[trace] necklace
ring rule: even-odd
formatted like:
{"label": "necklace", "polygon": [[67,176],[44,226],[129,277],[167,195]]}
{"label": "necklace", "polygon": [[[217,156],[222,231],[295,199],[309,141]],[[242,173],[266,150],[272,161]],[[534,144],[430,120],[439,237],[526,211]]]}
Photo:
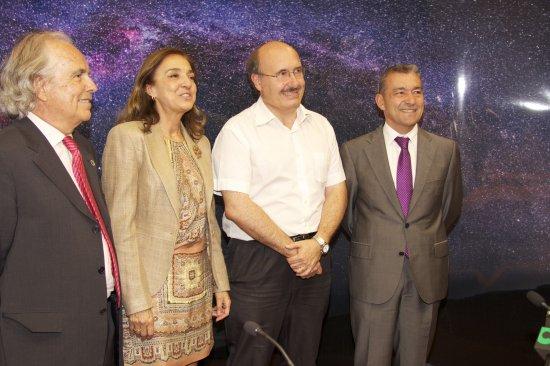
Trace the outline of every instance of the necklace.
{"label": "necklace", "polygon": [[195,156],[199,159],[200,159],[202,155],[202,151],[194,139],[191,136],[190,139],[192,144],[191,149],[189,149],[189,145],[188,141],[189,139],[185,137],[185,135],[183,135],[184,137],[185,145],[188,150],[191,150],[192,150]]}
{"label": "necklace", "polygon": [[202,155],[202,152],[198,145],[193,140],[193,145],[192,150],[193,148],[193,153],[200,159]]}
{"label": "necklace", "polygon": [[[192,150],[195,156],[199,159],[200,159],[202,155],[202,151],[194,139],[193,139],[190,135],[188,139],[186,136],[186,132],[183,129],[184,128],[182,125],[182,134],[185,144],[186,147],[188,151]],[[188,140],[190,139],[192,144],[191,149],[190,150],[189,145]]]}

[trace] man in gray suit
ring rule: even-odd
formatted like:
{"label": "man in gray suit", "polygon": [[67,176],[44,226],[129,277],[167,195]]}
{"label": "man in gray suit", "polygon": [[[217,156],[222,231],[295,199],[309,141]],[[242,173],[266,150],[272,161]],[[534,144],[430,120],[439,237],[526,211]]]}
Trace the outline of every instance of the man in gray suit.
{"label": "man in gray suit", "polygon": [[36,365],[98,365],[111,366],[116,364],[116,307],[120,298],[117,261],[111,239],[109,218],[98,179],[94,154],[91,143],[74,130],[79,124],[90,119],[92,95],[98,89],[89,74],[88,63],[66,34],[55,32],[32,32],[17,43],[0,71],[0,106],[2,111],[20,118],[0,132],[0,366]]}
{"label": "man in gray suit", "polygon": [[418,127],[424,108],[423,88],[418,68],[414,65],[396,65],[386,69],[381,78],[375,104],[384,112],[385,124],[374,131],[347,142],[342,146],[341,154],[347,179],[349,202],[343,226],[351,239],[350,268],[351,321],[356,347],[354,360],[356,365],[390,366],[395,351],[394,365],[425,365],[435,327],[439,302],[446,296],[448,281],[448,235],[460,215],[462,196],[462,185],[458,144],[453,141],[430,133]]}

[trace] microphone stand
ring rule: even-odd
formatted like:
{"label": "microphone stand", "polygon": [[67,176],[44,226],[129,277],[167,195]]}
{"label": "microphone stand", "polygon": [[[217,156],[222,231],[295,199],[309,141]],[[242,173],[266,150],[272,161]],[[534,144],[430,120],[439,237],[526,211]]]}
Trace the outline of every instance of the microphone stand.
{"label": "microphone stand", "polygon": [[265,332],[258,324],[253,321],[246,321],[243,326],[243,330],[250,335],[255,337],[259,334],[266,339],[279,350],[282,355],[289,366],[295,366],[291,359],[280,344],[274,339]]}
{"label": "microphone stand", "polygon": [[257,332],[262,335],[272,343],[280,351],[284,358],[286,362],[289,366],[295,366],[294,364],[281,345],[277,342],[274,339],[261,329],[257,329]]}

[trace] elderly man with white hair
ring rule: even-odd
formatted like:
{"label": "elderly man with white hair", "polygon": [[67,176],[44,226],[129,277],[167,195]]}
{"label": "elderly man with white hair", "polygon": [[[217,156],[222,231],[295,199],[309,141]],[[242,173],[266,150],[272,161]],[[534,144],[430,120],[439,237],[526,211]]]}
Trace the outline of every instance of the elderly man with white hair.
{"label": "elderly man with white hair", "polygon": [[18,119],[0,132],[0,365],[117,365],[116,328],[117,307],[120,297],[118,270],[106,205],[101,192],[93,149],[89,141],[74,130],[77,126],[90,119],[92,96],[97,87],[91,78],[86,60],[67,35],[59,32],[42,31],[27,34],[16,44],[0,70],[0,110]]}

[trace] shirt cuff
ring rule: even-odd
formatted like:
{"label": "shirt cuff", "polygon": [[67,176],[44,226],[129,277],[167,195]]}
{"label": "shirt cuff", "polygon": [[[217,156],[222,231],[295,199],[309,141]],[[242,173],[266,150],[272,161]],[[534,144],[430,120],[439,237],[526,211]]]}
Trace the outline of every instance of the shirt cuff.
{"label": "shirt cuff", "polygon": [[214,190],[216,194],[221,194],[221,191],[234,191],[249,194],[250,186],[249,182],[231,179],[214,179]]}
{"label": "shirt cuff", "polygon": [[331,175],[330,174],[327,178],[326,186],[332,186],[342,182],[346,180],[345,174],[342,172],[343,173],[338,173]]}

